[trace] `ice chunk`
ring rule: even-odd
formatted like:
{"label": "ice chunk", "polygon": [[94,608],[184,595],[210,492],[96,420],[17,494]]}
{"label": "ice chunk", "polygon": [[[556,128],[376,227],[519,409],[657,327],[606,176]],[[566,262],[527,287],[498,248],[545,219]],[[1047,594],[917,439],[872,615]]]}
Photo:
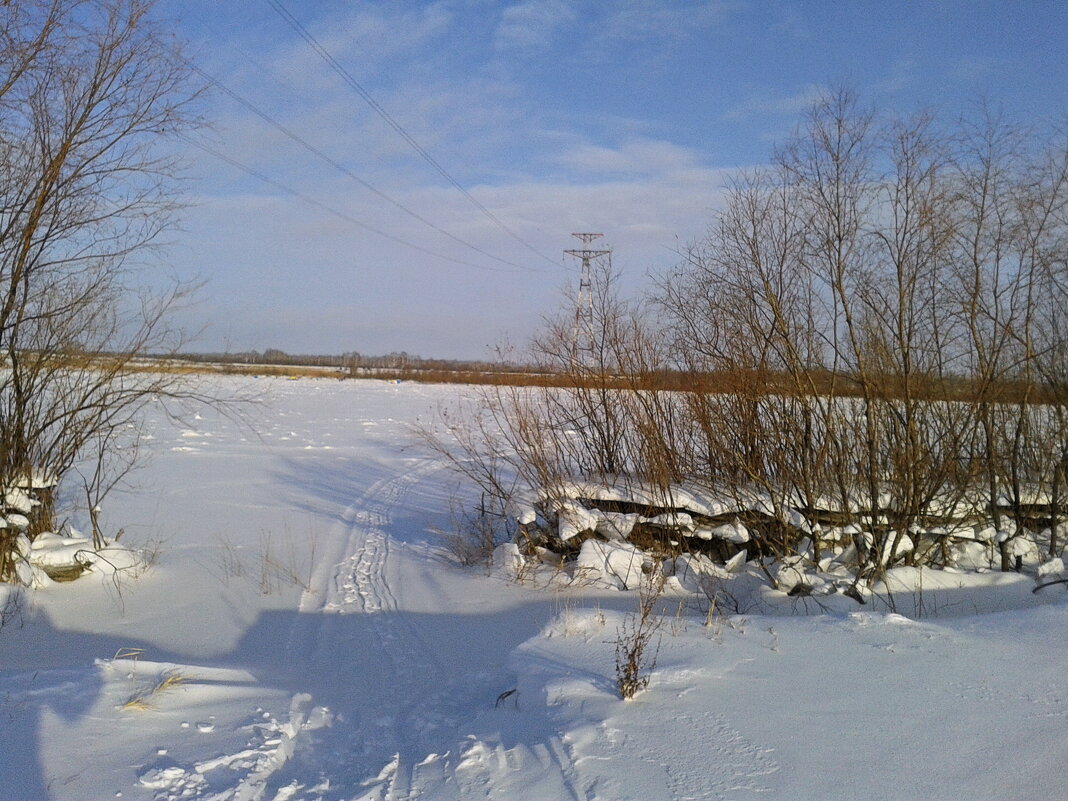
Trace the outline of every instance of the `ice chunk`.
{"label": "ice chunk", "polygon": [[14,488],[6,491],[4,500],[7,507],[23,514],[29,514],[39,502],[31,497],[29,493],[20,488]]}
{"label": "ice chunk", "polygon": [[494,548],[492,559],[493,569],[495,573],[509,580],[513,580],[520,575],[526,562],[516,543],[504,543]]}
{"label": "ice chunk", "polygon": [[800,584],[806,584],[811,585],[812,581],[804,569],[802,562],[799,558],[789,558],[783,562],[776,572],[776,579],[779,589],[785,592],[789,592],[796,586]]}
{"label": "ice chunk", "polygon": [[736,519],[730,523],[715,527],[710,530],[711,536],[738,544],[744,543],[750,541],[750,534],[746,526]]}
{"label": "ice chunk", "polygon": [[645,522],[655,525],[674,528],[693,529],[693,520],[690,514],[683,512],[667,512],[645,519]]}
{"label": "ice chunk", "polygon": [[597,524],[596,531],[609,539],[616,540],[628,539],[635,525],[642,519],[640,515],[631,513],[603,512]]}
{"label": "ice chunk", "polygon": [[1064,563],[1061,558],[1053,558],[1039,565],[1037,572],[1038,579],[1060,575],[1065,572]]}
{"label": "ice chunk", "polygon": [[725,569],[731,573],[736,573],[743,569],[747,561],[747,549],[742,549],[725,563]]}
{"label": "ice chunk", "polygon": [[684,591],[696,593],[708,593],[710,581],[729,578],[729,572],[723,567],[715,563],[704,554],[684,554],[675,558],[673,565],[673,574]]}
{"label": "ice chunk", "polygon": [[584,531],[594,530],[601,516],[598,512],[589,510],[574,501],[564,501],[558,510],[558,533],[561,540],[565,541]]}
{"label": "ice chunk", "polygon": [[646,556],[641,550],[627,542],[606,542],[591,539],[584,542],[576,562],[576,575],[594,584],[619,589],[637,589],[640,585]]}

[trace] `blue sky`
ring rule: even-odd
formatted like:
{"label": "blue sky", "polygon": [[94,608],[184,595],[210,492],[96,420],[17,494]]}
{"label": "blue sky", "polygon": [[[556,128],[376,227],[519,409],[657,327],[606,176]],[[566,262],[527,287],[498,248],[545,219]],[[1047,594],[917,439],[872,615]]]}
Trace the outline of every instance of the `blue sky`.
{"label": "blue sky", "polygon": [[202,137],[213,150],[272,179],[268,184],[201,150],[189,150],[188,207],[166,258],[175,271],[207,280],[199,302],[184,317],[191,328],[203,328],[195,350],[279,349],[300,353],[407,351],[429,357],[482,358],[499,342],[524,343],[544,315],[562,308],[561,287],[576,276],[577,264],[562,254],[574,231],[602,231],[630,291],[677,261],[677,249],[702,236],[732,171],[764,162],[822,88],[845,84],[882,112],[902,114],[928,108],[949,122],[984,99],[1021,122],[1066,116],[1068,103],[1068,2],[912,2],[608,1],[440,2],[281,0],[284,6],[388,114],[489,214],[449,183],[332,70],[266,1],[162,0],[158,12],[173,20],[197,65],[342,167],[331,166],[218,90],[201,107],[213,126]]}

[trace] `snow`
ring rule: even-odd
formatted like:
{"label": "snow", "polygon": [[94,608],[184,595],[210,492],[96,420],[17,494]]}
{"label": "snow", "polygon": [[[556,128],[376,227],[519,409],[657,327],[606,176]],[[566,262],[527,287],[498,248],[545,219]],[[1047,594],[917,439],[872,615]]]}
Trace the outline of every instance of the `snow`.
{"label": "snow", "polygon": [[11,488],[5,493],[4,500],[5,506],[22,514],[29,514],[33,509],[36,503],[25,489],[19,488]]}
{"label": "snow", "polygon": [[672,586],[676,584],[685,592],[707,597],[713,593],[718,585],[716,581],[727,578],[730,574],[727,567],[718,565],[706,556],[699,554],[682,554],[674,559],[664,572],[670,579],[674,579]]}
{"label": "snow", "polygon": [[508,580],[513,580],[521,576],[525,562],[517,544],[508,542],[498,545],[494,550],[492,558],[492,567],[496,574]]}
{"label": "snow", "polygon": [[596,527],[596,532],[611,540],[623,540],[628,538],[636,525],[643,519],[640,515],[633,513],[602,512]]}
{"label": "snow", "polygon": [[746,527],[736,519],[730,523],[712,528],[709,532],[710,536],[722,539],[733,543],[740,544],[750,541],[750,536]]}
{"label": "snow", "polygon": [[626,542],[607,542],[591,539],[583,543],[576,562],[575,573],[586,585],[615,589],[638,589],[644,576],[643,567],[647,561],[646,555],[636,547]]}
{"label": "snow", "polygon": [[579,504],[573,501],[563,501],[557,509],[558,529],[558,534],[561,540],[565,542],[583,531],[595,529],[602,516],[594,510],[587,510]]}
{"label": "snow", "polygon": [[1047,561],[1038,566],[1037,573],[1037,578],[1041,579],[1049,577],[1058,576],[1065,572],[1065,568],[1063,560],[1058,557]]}
{"label": "snow", "polygon": [[[136,491],[110,496],[100,512],[105,533],[125,529],[121,551],[140,561],[138,570],[93,569],[74,582],[17,591],[0,586],[0,708],[6,743],[0,751],[0,799],[259,799],[592,800],[868,798],[1063,798],[1068,706],[1063,691],[1068,601],[1064,584],[1036,590],[1035,574],[1058,575],[1064,563],[1033,556],[1030,539],[1015,537],[1035,564],[1022,574],[962,569],[984,562],[989,545],[969,540],[953,546],[961,572],[894,567],[861,605],[839,592],[798,598],[771,588],[756,564],[735,556],[729,567],[689,554],[670,561],[656,665],[647,689],[626,703],[615,694],[615,642],[638,603],[635,588],[655,565],[623,537],[636,520],[610,513],[591,515],[599,533],[613,526],[619,538],[583,542],[580,572],[524,571],[515,546],[498,549],[493,568],[459,568],[432,531],[449,529],[451,500],[477,502],[436,457],[419,448],[410,426],[433,420],[433,409],[471,396],[471,389],[386,382],[211,377],[219,392],[262,391],[247,426],[207,411],[183,423],[152,419],[151,462],[136,475]],[[730,513],[737,506],[695,489],[681,508],[697,514]],[[84,549],[84,541],[65,533],[36,542],[32,554]],[[834,589],[834,575],[799,561],[797,573]]]}
{"label": "snow", "polygon": [[7,513],[6,518],[5,527],[11,527],[21,529],[23,530],[29,527],[30,523],[29,519],[22,514],[14,513]]}

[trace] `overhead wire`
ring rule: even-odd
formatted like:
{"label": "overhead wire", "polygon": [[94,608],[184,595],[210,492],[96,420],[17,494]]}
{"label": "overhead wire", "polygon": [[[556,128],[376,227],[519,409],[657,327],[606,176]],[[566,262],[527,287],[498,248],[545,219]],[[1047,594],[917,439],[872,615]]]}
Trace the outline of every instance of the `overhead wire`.
{"label": "overhead wire", "polygon": [[498,262],[520,271],[529,271],[533,269],[496,255],[444,229],[376,187],[274,118],[197,65],[191,63],[191,67],[206,80],[239,104],[306,150],[378,197],[439,234],[494,261]]}
{"label": "overhead wire", "polygon": [[510,237],[544,260],[556,266],[556,261],[540,251],[520,236],[474,196],[460,183],[424,148],[407,131],[336,59],[279,0],[266,0],[279,16],[303,38],[322,60],[326,63],[411,147],[436,171],[485,216]]}
{"label": "overhead wire", "polygon": [[393,242],[435,258],[459,265],[487,271],[515,273],[516,270],[483,265],[449,256],[429,249],[382,230],[299,191],[215,149],[184,134],[178,133],[178,137],[189,144],[214,157],[240,170],[262,182],[274,187],[310,205],[335,216],[362,229]]}

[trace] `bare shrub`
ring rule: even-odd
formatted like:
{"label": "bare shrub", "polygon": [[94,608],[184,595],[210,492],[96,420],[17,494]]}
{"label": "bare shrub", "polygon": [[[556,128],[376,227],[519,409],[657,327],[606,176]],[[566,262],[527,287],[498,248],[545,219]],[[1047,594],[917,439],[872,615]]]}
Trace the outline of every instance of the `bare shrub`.
{"label": "bare shrub", "polygon": [[[662,594],[666,578],[658,569],[644,578],[639,589],[639,607],[637,612],[627,615],[617,631],[617,638],[615,642],[615,660],[616,686],[621,698],[627,701],[647,687],[658,656],[663,619],[656,611],[656,605]],[[651,648],[655,638],[656,646]]]}
{"label": "bare shrub", "polygon": [[[778,151],[773,167],[743,176],[728,188],[727,201],[706,238],[661,285],[657,301],[669,319],[686,372],[729,376],[735,388],[721,397],[697,392],[686,400],[693,436],[686,472],[743,499],[755,490],[767,499],[777,520],[800,514],[808,529],[823,521],[857,526],[861,572],[870,585],[896,559],[925,565],[940,557],[939,542],[906,548],[905,537],[932,527],[958,525],[992,516],[999,530],[1006,512],[1016,526],[1027,524],[1029,498],[1052,496],[1052,515],[1064,490],[1064,377],[1063,301],[1068,171],[1063,140],[1034,148],[1018,130],[988,119],[947,134],[927,116],[881,122],[847,90],[837,90],[815,103],[795,136]],[[780,529],[785,536],[762,544],[776,556],[791,552],[798,533]],[[1037,408],[1043,389],[1054,411]],[[819,520],[828,504],[835,519]]]}
{"label": "bare shrub", "polygon": [[442,530],[434,530],[452,556],[463,566],[487,565],[491,562],[497,546],[511,540],[515,534],[515,527],[511,518],[503,513],[495,512],[487,505],[487,498],[484,492],[481,501],[475,509],[468,509],[457,503],[452,504],[449,528]]}
{"label": "bare shrub", "polygon": [[1048,553],[1058,553],[1068,493],[1068,264],[1068,153],[1062,133],[1026,132],[985,113],[952,128],[927,115],[883,119],[845,88],[820,97],[766,168],[737,176],[705,239],[686,250],[678,267],[660,281],[651,302],[623,300],[611,259],[599,260],[594,268],[588,329],[580,331],[569,313],[550,319],[525,360],[558,376],[556,387],[491,387],[483,391],[479,413],[454,429],[453,462],[506,515],[517,487],[535,493],[549,522],[577,480],[630,490],[648,505],[671,511],[679,484],[699,487],[757,519],[749,553],[760,560],[804,557],[819,566],[851,537],[852,596],[859,599],[895,565],[945,566],[952,532],[992,521],[1002,536],[1004,569],[1013,533],[1050,531]]}

